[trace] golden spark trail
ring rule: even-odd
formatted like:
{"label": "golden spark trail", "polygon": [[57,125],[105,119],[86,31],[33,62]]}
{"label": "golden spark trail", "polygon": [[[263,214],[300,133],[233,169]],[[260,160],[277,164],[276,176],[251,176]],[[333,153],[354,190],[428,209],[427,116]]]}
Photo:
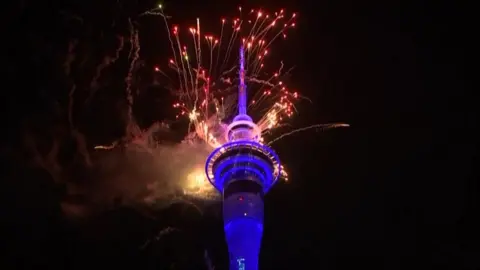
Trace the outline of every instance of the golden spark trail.
{"label": "golden spark trail", "polygon": [[[221,48],[223,37],[224,27],[225,23],[225,19],[222,19],[221,33],[220,34],[219,45],[217,51],[217,57],[215,66],[213,72],[215,73],[212,75],[216,75],[216,73],[218,65],[218,60],[220,57]],[[212,74],[211,72],[210,74]]]}
{"label": "golden spark trail", "polygon": [[330,124],[318,124],[309,126],[302,128],[296,129],[287,133],[283,134],[280,136],[270,141],[267,145],[270,145],[279,140],[287,136],[293,135],[293,134],[304,131],[317,128],[321,128],[323,130],[328,130],[326,129],[345,127],[350,127],[350,125],[349,124],[341,123],[334,123]]}
{"label": "golden spark trail", "polygon": [[[184,81],[185,85],[185,90],[188,95],[189,95],[188,86],[188,82],[185,67],[183,61],[183,57],[180,40],[179,39],[177,27],[174,27],[174,32],[175,38],[177,42],[178,49],[180,56],[181,68]],[[177,66],[179,65],[177,64],[176,64]],[[175,53],[175,50],[174,51]]]}
{"label": "golden spark trail", "polygon": [[[166,17],[163,13],[162,9],[162,5],[157,6],[160,10],[159,15],[162,17],[165,24],[166,29],[169,34],[168,33],[168,37],[172,51],[174,59],[175,62],[174,62],[177,67],[177,69],[176,69],[178,74],[180,86],[180,88],[183,88],[181,78],[180,72],[178,70],[178,62],[177,57],[175,52],[174,43],[172,39],[170,34],[170,30],[168,26],[168,23]],[[181,55],[180,53],[180,57],[181,59]]]}

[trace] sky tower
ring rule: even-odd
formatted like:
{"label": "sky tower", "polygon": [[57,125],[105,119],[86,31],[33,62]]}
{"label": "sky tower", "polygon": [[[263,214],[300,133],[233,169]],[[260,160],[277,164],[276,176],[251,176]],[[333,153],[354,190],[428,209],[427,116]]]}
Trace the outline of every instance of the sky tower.
{"label": "sky tower", "polygon": [[206,173],[209,180],[223,195],[223,206],[224,228],[230,258],[230,270],[257,270],[263,229],[264,206],[263,201],[264,196],[277,180],[280,173],[280,160],[274,151],[268,147],[259,143],[261,131],[247,114],[247,101],[244,64],[244,49],[243,44],[240,49],[240,67],[239,74],[240,78],[238,100],[238,114],[227,128],[227,143],[216,149],[211,153],[206,162]]}

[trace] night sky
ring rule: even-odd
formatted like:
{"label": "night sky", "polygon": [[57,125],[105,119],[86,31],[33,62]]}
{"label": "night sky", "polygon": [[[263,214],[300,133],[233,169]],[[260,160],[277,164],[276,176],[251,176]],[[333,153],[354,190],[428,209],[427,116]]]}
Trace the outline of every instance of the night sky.
{"label": "night sky", "polygon": [[[467,28],[474,23],[468,8],[444,1],[432,4],[421,1],[340,1],[290,1],[248,1],[244,6],[273,10],[281,8],[298,12],[297,30],[293,32],[275,57],[295,66],[292,79],[294,85],[314,103],[302,103],[299,115],[291,122],[296,128],[318,123],[347,122],[352,127],[325,131],[313,130],[287,137],[273,146],[289,170],[289,183],[278,183],[266,197],[265,231],[260,262],[263,269],[479,269],[478,225],[475,221],[475,198],[478,191],[473,162],[476,155],[474,103],[468,92],[467,61],[473,55],[466,50],[472,34]],[[21,142],[27,128],[29,134],[48,145],[51,139],[43,132],[48,129],[63,134],[65,130],[56,126],[68,126],[64,106],[68,102],[69,80],[63,74],[62,58],[67,54],[69,40],[82,39],[80,58],[85,57],[85,62],[73,71],[77,85],[86,89],[98,63],[89,60],[113,49],[106,40],[128,34],[128,16],[133,19],[140,35],[142,68],[138,70],[144,80],[138,88],[148,88],[154,66],[165,62],[170,53],[163,22],[157,18],[139,18],[138,14],[157,5],[155,1],[49,1],[40,3],[26,0],[15,2],[6,18],[7,31],[4,35],[4,81],[2,94],[4,105],[1,153],[2,163],[2,229],[7,252],[1,256],[2,269],[80,269],[102,267],[109,269],[205,269],[204,250],[208,252],[216,269],[227,269],[227,256],[219,204],[197,203],[203,211],[203,216],[191,206],[176,204],[166,209],[142,211],[117,202],[113,208],[80,221],[67,218],[62,211],[61,202],[70,199],[65,184],[56,182],[47,171],[31,166],[31,156]],[[75,108],[80,130],[87,136],[87,148],[125,135],[119,114],[126,68],[120,63],[105,74],[106,87],[99,90],[98,99],[89,109]],[[215,18],[235,12],[238,3],[219,3],[215,1],[179,1],[164,2],[168,13],[180,22],[197,18]],[[163,95],[156,104],[147,95],[140,99],[133,110],[141,126],[171,118],[171,97]],[[78,149],[73,139],[63,148],[60,163],[76,171],[77,178],[70,181],[89,181],[89,176],[76,165],[75,153]],[[167,227],[180,229],[142,249],[143,244]],[[173,139],[179,139],[185,126],[178,124]],[[74,17],[84,21],[83,26],[71,27]]]}

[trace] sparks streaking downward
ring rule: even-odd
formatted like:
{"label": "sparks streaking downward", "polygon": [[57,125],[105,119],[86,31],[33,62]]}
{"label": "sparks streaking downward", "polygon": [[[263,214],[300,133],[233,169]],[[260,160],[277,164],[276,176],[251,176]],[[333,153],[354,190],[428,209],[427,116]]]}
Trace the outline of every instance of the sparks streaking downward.
{"label": "sparks streaking downward", "polygon": [[[285,70],[282,60],[276,65],[267,65],[272,46],[277,39],[286,39],[289,30],[295,28],[296,13],[287,14],[283,9],[270,14],[261,10],[252,9],[245,14],[239,6],[239,16],[231,19],[221,18],[219,27],[220,35],[205,34],[200,23],[200,19],[196,18],[196,24],[186,29],[170,24],[161,6],[144,14],[161,15],[169,31],[169,39],[173,55],[167,64],[176,74],[177,84],[173,86],[179,101],[172,105],[178,112],[177,118],[188,117],[196,138],[200,138],[214,148],[226,143],[226,125],[236,108],[237,86],[241,77],[248,86],[250,103],[248,105],[249,114],[254,117],[262,135],[279,127],[296,112],[295,103],[302,97],[297,91],[289,89],[285,81],[291,70]],[[245,74],[237,76],[239,71],[237,51],[240,46],[245,46]],[[341,126],[338,124],[328,124],[308,127],[303,129],[319,127],[326,128]],[[260,142],[268,143],[263,135]],[[168,74],[167,70],[161,70],[163,74]],[[271,142],[278,140],[270,137]]]}

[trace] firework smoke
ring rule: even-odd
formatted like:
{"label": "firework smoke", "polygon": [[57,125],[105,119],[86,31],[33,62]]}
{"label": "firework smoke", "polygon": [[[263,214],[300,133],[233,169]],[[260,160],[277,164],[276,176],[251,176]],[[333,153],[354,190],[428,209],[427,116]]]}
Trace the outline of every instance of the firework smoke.
{"label": "firework smoke", "polygon": [[[215,198],[213,190],[204,176],[203,163],[209,151],[205,145],[188,138],[182,144],[168,125],[157,122],[140,127],[135,116],[135,106],[139,106],[137,99],[147,84],[139,75],[144,68],[139,38],[138,23],[135,18],[117,18],[116,25],[124,25],[114,34],[94,36],[99,40],[93,40],[79,36],[65,40],[65,53],[51,56],[53,66],[44,68],[57,71],[52,79],[56,84],[45,89],[39,84],[38,91],[49,97],[41,101],[47,112],[32,114],[19,123],[19,129],[23,136],[18,136],[18,144],[9,144],[2,151],[2,156],[28,168],[39,168],[47,172],[56,184],[64,188],[62,207],[70,217],[82,217],[111,208],[120,201],[128,205],[164,207],[177,198],[200,198],[209,200]],[[91,30],[96,21],[81,20],[81,26]],[[70,21],[76,29],[80,20]],[[104,128],[117,130],[113,136]],[[39,47],[36,55],[47,54]],[[112,138],[119,138],[103,146],[99,142],[110,142]],[[91,44],[106,44],[92,49]],[[168,92],[160,86],[155,90]]]}

